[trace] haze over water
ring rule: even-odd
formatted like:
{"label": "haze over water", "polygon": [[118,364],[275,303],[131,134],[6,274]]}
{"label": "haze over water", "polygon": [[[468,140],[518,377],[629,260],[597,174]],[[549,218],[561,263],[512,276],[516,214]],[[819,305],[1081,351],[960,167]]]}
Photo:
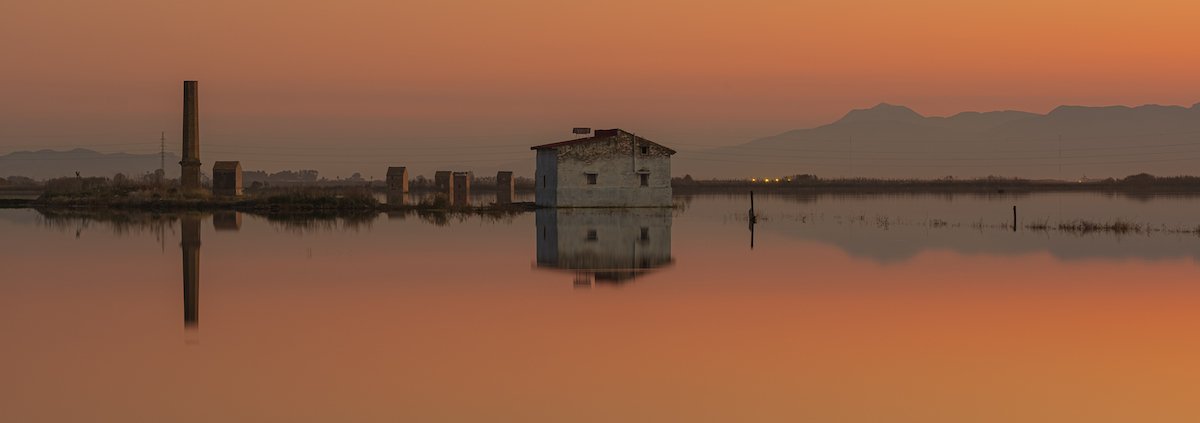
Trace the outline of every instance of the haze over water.
{"label": "haze over water", "polygon": [[[1028,222],[1124,218],[1171,230],[1196,228],[1200,197],[1133,197],[1086,194],[755,197],[762,220],[749,231],[746,196],[678,196],[675,211],[546,211],[496,219],[467,218],[429,219],[414,214],[325,221],[223,214],[163,215],[139,225],[145,215],[92,219],[0,209],[0,248],[6,271],[0,286],[0,375],[0,409],[10,421],[1041,421],[1196,421],[1195,397],[1200,394],[1198,276],[1196,233],[1080,234],[1026,229]],[[188,247],[199,254],[195,295],[186,294],[181,272]],[[1018,206],[1018,231],[1011,229],[1011,206]]]}

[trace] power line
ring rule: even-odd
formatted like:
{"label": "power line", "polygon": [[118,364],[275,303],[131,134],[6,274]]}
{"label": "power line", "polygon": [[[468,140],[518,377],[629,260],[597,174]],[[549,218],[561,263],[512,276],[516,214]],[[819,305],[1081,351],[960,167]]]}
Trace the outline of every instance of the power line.
{"label": "power line", "polygon": [[[902,154],[970,154],[993,153],[1017,153],[1056,152],[1061,150],[1055,149],[1042,149],[1038,150],[992,150],[975,152],[971,151],[936,151],[930,152],[912,151],[864,151],[867,153]],[[1200,142],[1190,142],[1186,143],[1160,144],[1113,147],[1092,147],[1084,148],[1064,149],[1060,151],[1084,151],[1144,148],[1152,148],[1200,145]],[[845,153],[847,150],[823,150],[801,149],[734,146],[712,146],[717,148],[730,149],[808,152],[835,153]],[[676,145],[707,146],[702,144],[671,143]],[[693,150],[680,153],[705,153],[702,151],[697,151]],[[859,150],[861,154],[865,152]]]}
{"label": "power line", "polygon": [[95,134],[73,135],[14,135],[0,136],[0,139],[11,139],[34,138],[70,138],[93,137],[106,137],[127,136],[153,134],[151,130],[150,132],[137,132],[117,134]]}
{"label": "power line", "polygon": [[260,146],[217,144],[206,143],[201,146],[210,146],[230,148],[247,148],[260,149],[283,150],[291,149],[294,150],[344,150],[349,149],[367,151],[406,150],[458,149],[500,148],[524,147],[529,148],[528,144],[491,145],[483,146],[452,146],[430,147],[382,147],[378,148],[368,147],[303,147],[281,146]]}
{"label": "power line", "polygon": [[[252,162],[293,163],[332,164],[396,164],[396,161],[359,161],[345,162],[314,160],[262,160],[256,159]],[[500,158],[498,159],[484,159],[462,160],[421,161],[404,161],[404,164],[421,164],[444,163],[488,162],[506,161],[510,162],[519,161],[523,159]],[[526,159],[532,160],[534,158],[530,157]]]}
{"label": "power line", "polygon": [[[1048,163],[1044,164],[981,164],[959,165],[903,165],[875,164],[859,165],[863,166],[881,168],[893,168],[897,167],[904,168],[976,168],[999,167],[1012,167],[1017,166],[1022,167],[1055,166],[1055,163]],[[814,166],[840,167],[840,164],[828,163],[794,163],[728,160],[696,158],[679,158],[683,160],[740,163],[793,165]],[[1190,158],[1124,161],[1069,163],[1067,165],[1095,165],[1118,164],[1145,163],[1200,160],[1200,157],[1192,157]]]}
{"label": "power line", "polygon": [[[909,161],[981,161],[1004,160],[1035,160],[1072,159],[1106,157],[1127,157],[1172,154],[1196,152],[1200,150],[1191,150],[1138,153],[1106,154],[1099,155],[1067,156],[1057,157],[1053,156],[1039,157],[998,157],[988,158],[984,157],[964,158],[924,157],[885,157],[881,158],[863,157],[853,157],[852,160],[886,160]],[[823,157],[801,156],[770,155],[706,152],[688,152],[692,154],[706,154],[726,156],[733,156],[779,158],[812,159],[816,160],[835,159],[845,159],[845,157]],[[928,154],[920,152],[910,152],[906,154]]]}
{"label": "power line", "polygon": [[519,154],[531,156],[531,153],[527,151],[507,152],[456,153],[413,154],[302,154],[280,153],[248,152],[236,152],[224,151],[204,150],[205,153],[227,154],[234,155],[271,156],[288,156],[311,157],[405,157],[438,156],[466,156],[514,154]]}
{"label": "power line", "polygon": [[[1057,141],[1057,137],[1051,138],[1030,138],[1018,139],[1014,138],[985,140],[947,140],[943,141],[931,140],[864,140],[860,138],[857,142],[901,144],[993,144]],[[1161,133],[1148,133],[1083,137],[1064,137],[1063,141],[1083,141],[1088,140],[1168,136],[1179,135],[1200,134],[1200,130],[1192,131]],[[796,137],[769,136],[756,138],[754,141],[791,141],[837,143],[847,143],[847,138],[832,138],[824,139],[818,138]],[[673,142],[673,144],[712,147],[716,148],[737,147],[737,145],[714,145],[692,144]]]}
{"label": "power line", "polygon": [[411,137],[398,137],[394,136],[382,137],[348,137],[344,136],[326,137],[306,137],[284,136],[267,136],[212,133],[204,135],[206,137],[227,138],[236,139],[240,138],[244,139],[248,138],[253,139],[285,139],[326,140],[343,141],[348,140],[371,141],[387,141],[391,140],[398,141],[428,140],[449,139],[481,139],[492,138],[546,136],[560,134],[557,132],[546,132],[544,133],[504,134],[470,135],[472,136],[433,136]]}

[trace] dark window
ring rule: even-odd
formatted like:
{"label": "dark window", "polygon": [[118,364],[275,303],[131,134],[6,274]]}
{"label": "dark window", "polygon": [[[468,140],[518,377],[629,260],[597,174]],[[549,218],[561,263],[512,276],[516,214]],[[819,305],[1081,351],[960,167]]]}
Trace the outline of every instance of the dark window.
{"label": "dark window", "polygon": [[596,185],[597,183],[597,174],[587,174],[586,176],[587,184],[590,185]]}
{"label": "dark window", "polygon": [[588,229],[587,232],[585,240],[591,242],[597,241],[598,239],[597,235],[597,231],[594,229]]}
{"label": "dark window", "polygon": [[649,229],[643,226],[640,230],[640,241],[649,241]]}
{"label": "dark window", "polygon": [[647,147],[641,147],[641,154],[648,154],[649,150],[649,148]]}
{"label": "dark window", "polygon": [[543,187],[547,187],[547,176],[545,175],[543,175]]}
{"label": "dark window", "polygon": [[643,186],[649,186],[648,174],[639,174],[640,178],[640,185]]}

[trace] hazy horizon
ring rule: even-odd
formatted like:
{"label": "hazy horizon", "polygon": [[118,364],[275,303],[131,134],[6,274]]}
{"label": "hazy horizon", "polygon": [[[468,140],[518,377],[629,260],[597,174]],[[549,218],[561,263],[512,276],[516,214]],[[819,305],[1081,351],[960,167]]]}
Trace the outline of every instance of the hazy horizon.
{"label": "hazy horizon", "polygon": [[[680,151],[673,161],[673,176],[692,175],[699,179],[773,177],[806,173],[826,177],[921,178],[998,176],[1071,180],[1082,176],[1118,178],[1139,173],[1152,173],[1160,176],[1195,175],[1188,164],[1193,158],[1178,155],[1196,152],[1191,136],[1200,132],[1200,108],[1170,105],[1113,106],[1097,107],[1062,105],[1045,114],[1022,111],[961,111],[945,117],[923,115],[905,106],[880,103],[873,107],[850,110],[833,122],[807,128],[798,128],[758,138],[738,138],[735,145],[703,144],[693,133],[663,132],[662,137],[684,141],[668,142],[651,131],[624,128]],[[420,174],[430,178],[435,170],[471,171],[484,176],[499,170],[515,171],[517,176],[532,177],[534,165],[530,145],[578,138],[563,131],[521,134],[496,132],[487,137],[371,138],[381,147],[338,147],[351,139],[343,137],[248,137],[228,134],[202,135],[201,161],[240,160],[247,171],[318,170],[323,178],[336,179],[359,173],[365,179],[381,179],[388,166],[407,166],[413,179]],[[64,146],[12,146],[8,152],[48,150],[57,152],[34,160],[0,154],[0,173],[41,178],[70,175],[85,168],[84,175],[107,176],[117,172],[139,174],[157,168],[158,142]],[[111,153],[143,154],[154,156],[119,163],[61,153],[75,148]],[[178,142],[167,142],[168,174],[177,173]],[[270,147],[260,144],[264,140],[294,145]],[[131,134],[114,134],[103,139],[130,138]],[[471,145],[480,138],[498,143]]]}
{"label": "hazy horizon", "polygon": [[[848,111],[884,102],[906,106],[926,116],[949,116],[962,111],[1018,110],[1043,114],[1060,105],[1190,105],[1200,99],[1200,63],[1185,54],[1194,39],[1191,19],[1200,9],[1195,3],[1161,1],[1130,7],[1057,1],[975,5],[935,1],[840,4],[756,1],[735,4],[678,2],[601,2],[564,4],[542,1],[478,4],[470,1],[423,4],[353,1],[334,6],[315,2],[207,3],[190,5],[131,0],[108,4],[20,2],[0,7],[0,44],[7,56],[0,80],[0,154],[21,150],[89,148],[116,153],[110,144],[130,143],[127,152],[156,152],[160,132],[165,132],[169,145],[179,144],[182,80],[198,80],[204,160],[240,159],[256,170],[316,168],[331,176],[365,171],[359,166],[295,152],[266,159],[269,148],[331,148],[350,162],[380,157],[380,149],[493,146],[482,159],[476,151],[450,150],[491,166],[524,157],[520,147],[570,138],[570,127],[625,128],[663,144],[727,146],[835,121]],[[406,163],[464,161],[465,157],[419,150],[396,150],[387,159]]]}

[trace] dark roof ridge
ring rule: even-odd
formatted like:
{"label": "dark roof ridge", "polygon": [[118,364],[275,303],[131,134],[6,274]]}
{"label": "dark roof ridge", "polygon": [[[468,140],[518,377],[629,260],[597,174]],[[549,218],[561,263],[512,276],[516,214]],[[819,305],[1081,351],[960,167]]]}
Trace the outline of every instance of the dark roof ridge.
{"label": "dark roof ridge", "polygon": [[676,151],[632,133],[618,128],[602,130],[595,130],[595,134],[605,134],[588,137],[529,147],[533,150],[546,149],[551,149],[563,146],[572,145],[595,140],[611,138],[625,134],[631,135],[637,139],[654,144],[670,150],[672,155]]}

